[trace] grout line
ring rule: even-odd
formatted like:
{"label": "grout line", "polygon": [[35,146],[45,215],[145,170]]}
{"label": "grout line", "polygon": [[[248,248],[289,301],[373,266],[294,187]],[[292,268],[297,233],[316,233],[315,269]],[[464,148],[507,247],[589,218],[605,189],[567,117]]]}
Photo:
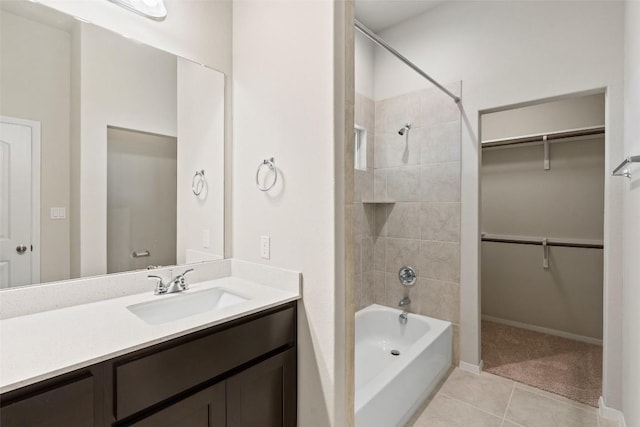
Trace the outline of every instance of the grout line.
{"label": "grout line", "polygon": [[502,421],[503,426],[506,419],[506,418],[511,402],[513,396],[516,388],[516,384],[514,380],[511,393],[506,406]]}
{"label": "grout line", "polygon": [[484,409],[478,407],[474,405],[457,398],[452,396],[441,390],[438,394],[440,394],[465,405],[473,408],[498,419],[500,419],[500,417],[492,413],[491,413]]}

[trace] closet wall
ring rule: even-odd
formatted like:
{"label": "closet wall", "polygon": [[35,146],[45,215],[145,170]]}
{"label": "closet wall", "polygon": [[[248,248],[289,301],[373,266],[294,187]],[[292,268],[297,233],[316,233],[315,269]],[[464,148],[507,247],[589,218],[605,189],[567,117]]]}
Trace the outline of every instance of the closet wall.
{"label": "closet wall", "polygon": [[[566,141],[550,143],[550,170],[543,170],[543,144],[482,149],[482,207],[481,216],[482,232],[494,235],[558,239],[589,243],[602,243],[604,202],[604,135]],[[549,329],[563,335],[592,342],[600,342],[602,334],[603,249],[549,247],[549,269],[543,268],[543,246],[490,242],[482,242],[482,313],[484,319],[510,323],[518,326]],[[482,115],[482,141],[587,127],[604,125],[604,95],[600,94]]]}

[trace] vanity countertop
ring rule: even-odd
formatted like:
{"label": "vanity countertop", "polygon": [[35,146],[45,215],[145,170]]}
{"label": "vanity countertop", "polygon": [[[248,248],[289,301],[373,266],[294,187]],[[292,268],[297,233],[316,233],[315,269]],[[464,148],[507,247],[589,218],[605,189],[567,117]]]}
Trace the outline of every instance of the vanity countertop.
{"label": "vanity countertop", "polygon": [[[190,289],[181,293],[157,296],[151,290],[135,294],[0,320],[0,393],[6,392],[181,336],[204,329],[301,298],[299,286],[282,287],[260,284],[250,278],[230,276],[190,284]],[[149,325],[126,308],[131,305],[166,298],[179,298],[184,295],[214,288],[220,288],[249,300],[224,308],[154,325]]]}

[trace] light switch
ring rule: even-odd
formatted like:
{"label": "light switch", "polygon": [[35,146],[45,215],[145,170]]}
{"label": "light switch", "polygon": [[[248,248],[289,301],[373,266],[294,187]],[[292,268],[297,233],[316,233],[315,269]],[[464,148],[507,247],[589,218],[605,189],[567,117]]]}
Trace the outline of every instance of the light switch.
{"label": "light switch", "polygon": [[50,219],[66,219],[66,208],[62,207],[52,207],[50,210]]}

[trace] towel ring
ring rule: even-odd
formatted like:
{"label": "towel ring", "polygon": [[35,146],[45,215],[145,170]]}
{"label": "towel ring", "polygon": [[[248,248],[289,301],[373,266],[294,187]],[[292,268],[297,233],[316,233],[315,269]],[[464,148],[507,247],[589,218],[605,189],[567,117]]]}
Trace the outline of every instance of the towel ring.
{"label": "towel ring", "polygon": [[[263,160],[258,166],[256,174],[256,185],[260,191],[264,192],[272,189],[275,185],[277,181],[278,175],[277,169],[275,166],[275,160],[272,156],[272,158]],[[264,186],[260,184],[259,177],[261,168],[266,165],[270,170],[274,172],[274,176],[273,181],[270,185]]]}
{"label": "towel ring", "polygon": [[194,195],[198,196],[201,194],[205,184],[205,176],[204,178],[205,171],[203,170],[198,170],[200,171],[196,171],[193,177],[192,182],[192,190]]}

